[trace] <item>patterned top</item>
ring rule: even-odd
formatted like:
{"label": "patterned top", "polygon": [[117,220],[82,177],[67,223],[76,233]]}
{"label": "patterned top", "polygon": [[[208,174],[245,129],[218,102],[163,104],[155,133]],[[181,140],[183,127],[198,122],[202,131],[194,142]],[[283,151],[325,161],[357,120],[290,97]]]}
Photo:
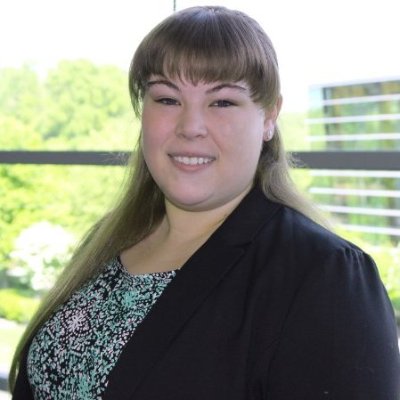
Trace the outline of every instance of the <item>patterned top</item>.
{"label": "patterned top", "polygon": [[124,268],[118,259],[114,259],[101,274],[78,291],[63,305],[55,313],[38,332],[29,348],[27,367],[28,377],[36,400],[89,400],[100,399],[107,386],[109,375],[127,342],[163,291],[176,275],[178,270],[138,275],[131,275]]}

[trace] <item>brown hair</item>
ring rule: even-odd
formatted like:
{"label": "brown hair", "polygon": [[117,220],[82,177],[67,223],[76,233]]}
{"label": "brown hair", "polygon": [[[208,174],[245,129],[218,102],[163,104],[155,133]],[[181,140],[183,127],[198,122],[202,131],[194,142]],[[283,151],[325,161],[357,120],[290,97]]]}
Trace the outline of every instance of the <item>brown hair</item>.
{"label": "brown hair", "polygon": [[257,22],[242,12],[229,10],[223,7],[193,7],[172,15],[161,23],[146,36],[139,46],[132,61],[129,76],[129,85],[133,107],[139,114],[140,102],[143,97],[149,77],[153,74],[160,75],[167,75],[173,78],[185,78],[194,83],[201,81],[207,82],[224,81],[246,81],[249,85],[255,102],[261,103],[264,107],[273,106],[277,101],[280,94],[280,85],[277,58],[274,49],[270,40]]}

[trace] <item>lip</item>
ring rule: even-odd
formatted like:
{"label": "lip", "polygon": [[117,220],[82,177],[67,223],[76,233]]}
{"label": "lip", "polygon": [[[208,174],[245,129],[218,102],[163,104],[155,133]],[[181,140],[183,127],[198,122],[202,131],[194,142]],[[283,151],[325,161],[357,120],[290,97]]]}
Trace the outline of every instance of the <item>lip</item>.
{"label": "lip", "polygon": [[207,158],[215,160],[216,157],[212,155],[206,153],[192,152],[172,152],[167,154],[172,158],[179,157],[199,158]]}

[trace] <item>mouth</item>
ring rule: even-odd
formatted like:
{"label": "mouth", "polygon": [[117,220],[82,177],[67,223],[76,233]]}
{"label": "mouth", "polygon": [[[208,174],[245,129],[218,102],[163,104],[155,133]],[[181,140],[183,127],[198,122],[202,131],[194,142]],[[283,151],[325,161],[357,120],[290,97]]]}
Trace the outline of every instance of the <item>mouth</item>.
{"label": "mouth", "polygon": [[190,166],[205,165],[210,163],[216,159],[212,157],[200,156],[202,157],[190,156],[181,156],[177,155],[175,156],[171,156],[172,159],[176,162],[185,165]]}

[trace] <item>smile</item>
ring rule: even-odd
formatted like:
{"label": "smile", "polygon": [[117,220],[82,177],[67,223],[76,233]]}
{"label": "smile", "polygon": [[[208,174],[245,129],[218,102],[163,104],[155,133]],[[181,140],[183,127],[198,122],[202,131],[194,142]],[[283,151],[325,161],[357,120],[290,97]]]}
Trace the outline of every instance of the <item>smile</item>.
{"label": "smile", "polygon": [[175,156],[171,157],[176,161],[185,165],[200,165],[207,164],[213,161],[214,159],[210,157],[197,157],[179,156]]}

